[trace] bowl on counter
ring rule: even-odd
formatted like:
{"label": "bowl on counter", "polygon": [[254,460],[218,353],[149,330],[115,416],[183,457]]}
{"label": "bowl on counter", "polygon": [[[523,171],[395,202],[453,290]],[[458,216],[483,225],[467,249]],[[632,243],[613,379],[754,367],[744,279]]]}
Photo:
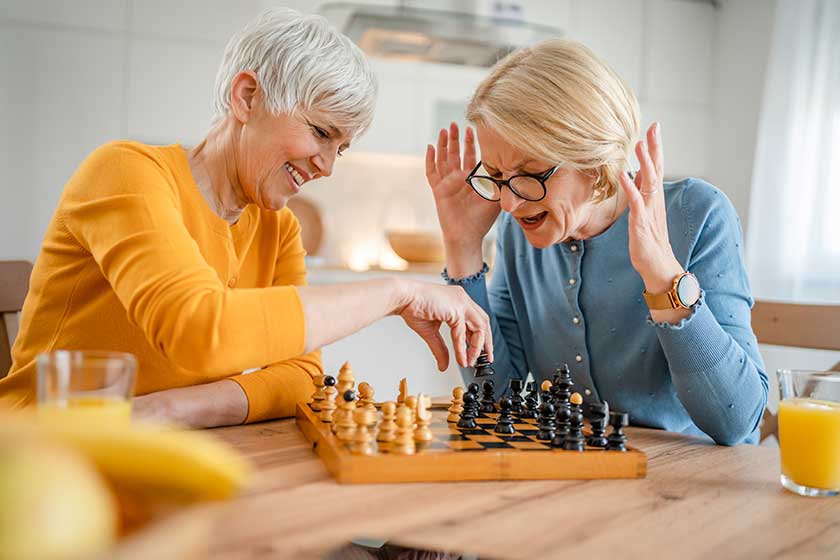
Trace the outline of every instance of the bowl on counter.
{"label": "bowl on counter", "polygon": [[445,252],[442,238],[440,232],[428,231],[396,231],[392,230],[386,232],[387,238],[391,248],[399,257],[410,263],[441,263],[445,261]]}

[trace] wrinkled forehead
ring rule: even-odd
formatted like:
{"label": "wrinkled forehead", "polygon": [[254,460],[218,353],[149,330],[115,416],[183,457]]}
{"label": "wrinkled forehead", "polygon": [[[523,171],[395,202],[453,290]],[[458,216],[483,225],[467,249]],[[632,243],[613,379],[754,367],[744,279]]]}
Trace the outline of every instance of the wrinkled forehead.
{"label": "wrinkled forehead", "polygon": [[480,150],[482,163],[485,169],[507,173],[521,171],[526,168],[540,168],[549,166],[554,164],[540,160],[524,148],[513,144],[491,127],[482,123],[478,123],[475,128]]}

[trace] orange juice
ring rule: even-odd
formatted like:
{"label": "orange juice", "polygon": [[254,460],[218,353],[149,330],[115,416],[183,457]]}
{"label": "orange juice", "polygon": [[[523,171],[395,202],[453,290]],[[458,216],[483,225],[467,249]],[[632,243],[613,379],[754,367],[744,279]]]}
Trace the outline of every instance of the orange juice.
{"label": "orange juice", "polygon": [[817,489],[840,489],[840,403],[804,398],[794,398],[780,402],[778,416],[782,473],[797,484]]}
{"label": "orange juice", "polygon": [[39,420],[52,423],[69,423],[77,425],[81,424],[94,426],[107,427],[118,425],[129,425],[131,416],[131,401],[124,398],[95,396],[97,397],[70,397],[64,402],[52,402],[38,403],[38,416]]}

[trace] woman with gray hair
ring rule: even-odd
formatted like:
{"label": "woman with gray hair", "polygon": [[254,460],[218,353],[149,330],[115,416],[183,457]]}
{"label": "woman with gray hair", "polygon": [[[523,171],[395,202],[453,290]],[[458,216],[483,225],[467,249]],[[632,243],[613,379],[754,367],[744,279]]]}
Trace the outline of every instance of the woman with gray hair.
{"label": "woman with gray hair", "polygon": [[33,402],[36,354],[57,349],[95,349],[128,351],[138,356],[139,369],[133,405],[135,417],[156,419],[199,428],[294,415],[295,403],[304,402],[314,392],[313,376],[322,372],[319,348],[356,331],[386,315],[399,315],[428,343],[442,371],[450,358],[438,330],[444,321],[451,329],[457,360],[464,367],[474,362],[482,348],[492,353],[488,316],[460,289],[392,278],[333,286],[307,287],[299,224],[284,205],[310,181],[330,175],[335,160],[371,122],[377,90],[373,74],[361,51],[318,16],[305,16],[289,9],[270,9],[230,40],[215,83],[215,122],[204,140],[192,148],[147,145],[124,141],[102,145],[87,158],[66,185],[33,272],[9,376],[0,382],[0,403],[18,406]]}
{"label": "woman with gray hair", "polygon": [[[661,127],[655,123],[634,149],[641,167],[633,180],[627,173],[631,150],[640,131],[637,100],[628,86],[602,61],[580,43],[552,39],[504,58],[478,87],[467,109],[467,119],[477,127],[466,131],[463,160],[457,125],[440,132],[437,147],[428,146],[425,170],[435,198],[446,247],[445,279],[462,287],[490,314],[496,351],[497,390],[504,390],[508,378],[525,378],[530,372],[539,384],[568,362],[576,389],[588,403],[605,399],[613,409],[628,412],[634,424],[709,436],[720,444],[755,442],[769,388],[750,320],[751,296],[740,250],[741,232],[738,216],[723,192],[696,178],[665,184]],[[487,286],[480,244],[499,215],[497,265]],[[476,160],[476,136],[481,149],[481,161]],[[472,381],[472,371],[463,371],[465,378]]]}

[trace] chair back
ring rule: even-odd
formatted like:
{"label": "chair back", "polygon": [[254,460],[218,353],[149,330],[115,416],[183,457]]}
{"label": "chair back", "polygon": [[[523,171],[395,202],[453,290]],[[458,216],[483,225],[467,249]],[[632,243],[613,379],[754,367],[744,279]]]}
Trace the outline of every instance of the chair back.
{"label": "chair back", "polygon": [[[760,300],[755,302],[752,312],[752,327],[759,343],[782,346],[803,348],[840,351],[840,305],[823,305],[797,304]],[[761,425],[761,441],[765,440],[772,435],[778,437],[778,424],[777,417],[768,407],[764,413]],[[840,372],[840,361],[830,369]]]}
{"label": "chair back", "polygon": [[32,264],[27,261],[0,261],[0,380],[7,375],[12,365],[11,352],[11,347],[17,334],[18,326],[18,314],[21,310],[29,287],[29,281],[32,270]]}

